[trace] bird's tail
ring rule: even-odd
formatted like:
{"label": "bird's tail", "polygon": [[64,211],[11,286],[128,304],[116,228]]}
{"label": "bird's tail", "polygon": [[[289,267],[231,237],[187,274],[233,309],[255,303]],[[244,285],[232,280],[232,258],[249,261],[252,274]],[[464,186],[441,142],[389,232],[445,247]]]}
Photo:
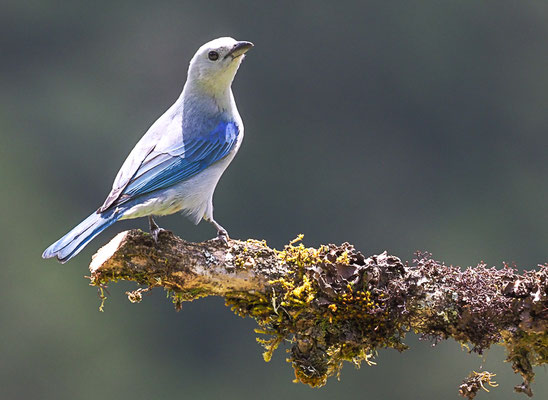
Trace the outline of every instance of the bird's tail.
{"label": "bird's tail", "polygon": [[95,212],[88,217],[69,232],[45,250],[42,255],[43,258],[48,258],[57,257],[60,263],[65,263],[80,252],[85,246],[90,241],[105,229],[117,221],[123,214],[109,210],[100,214]]}

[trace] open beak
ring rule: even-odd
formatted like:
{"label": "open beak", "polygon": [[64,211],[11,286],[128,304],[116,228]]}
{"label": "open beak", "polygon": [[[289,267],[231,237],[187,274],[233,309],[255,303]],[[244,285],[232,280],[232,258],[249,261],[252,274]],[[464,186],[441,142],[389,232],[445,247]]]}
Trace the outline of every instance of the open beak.
{"label": "open beak", "polygon": [[250,49],[254,47],[253,43],[246,41],[241,41],[236,43],[230,51],[226,54],[225,59],[230,56],[233,60],[234,59],[244,54]]}

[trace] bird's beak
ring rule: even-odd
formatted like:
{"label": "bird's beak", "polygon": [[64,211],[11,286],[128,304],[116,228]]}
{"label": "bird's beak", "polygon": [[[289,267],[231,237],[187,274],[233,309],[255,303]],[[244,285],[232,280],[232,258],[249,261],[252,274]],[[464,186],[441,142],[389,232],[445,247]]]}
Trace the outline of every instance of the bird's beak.
{"label": "bird's beak", "polygon": [[253,43],[246,41],[241,41],[236,43],[230,51],[226,54],[225,59],[230,56],[233,59],[240,56],[244,54],[250,49],[254,47]]}

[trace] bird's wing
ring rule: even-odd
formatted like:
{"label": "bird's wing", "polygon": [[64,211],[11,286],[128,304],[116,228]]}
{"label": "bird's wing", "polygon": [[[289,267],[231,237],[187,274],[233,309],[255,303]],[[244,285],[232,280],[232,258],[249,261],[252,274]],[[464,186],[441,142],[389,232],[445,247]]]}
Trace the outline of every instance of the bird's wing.
{"label": "bird's wing", "polygon": [[102,212],[114,205],[118,205],[136,197],[161,189],[166,188],[189,178],[205,169],[226,156],[236,145],[239,132],[237,124],[233,122],[221,121],[209,133],[180,140],[167,146],[150,146],[139,150],[139,155],[143,156],[141,163],[135,168],[135,161],[126,160],[122,169],[128,164],[127,172],[120,171],[118,175],[112,190],[104,204],[97,212]]}

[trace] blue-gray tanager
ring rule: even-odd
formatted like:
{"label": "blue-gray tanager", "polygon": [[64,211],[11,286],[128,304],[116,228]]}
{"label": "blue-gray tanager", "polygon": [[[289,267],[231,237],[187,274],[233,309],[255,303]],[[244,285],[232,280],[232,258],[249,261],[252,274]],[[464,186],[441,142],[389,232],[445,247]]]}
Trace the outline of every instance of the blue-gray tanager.
{"label": "blue-gray tanager", "polygon": [[79,253],[85,245],[101,232],[118,220],[149,216],[151,231],[156,238],[160,229],[151,217],[171,214],[181,211],[195,224],[204,219],[214,225],[217,230],[218,238],[226,242],[228,238],[227,231],[214,220],[212,199],[215,188],[221,176],[238,151],[244,135],[244,128],[234,100],[231,85],[245,54],[254,44],[246,41],[237,41],[227,36],[209,42],[200,47],[190,62],[187,79],[181,94],[172,106],[152,125],[127,157],[116,177],[111,191],[102,206],[68,233],[44,251],[42,258],[55,258],[64,263]]}

